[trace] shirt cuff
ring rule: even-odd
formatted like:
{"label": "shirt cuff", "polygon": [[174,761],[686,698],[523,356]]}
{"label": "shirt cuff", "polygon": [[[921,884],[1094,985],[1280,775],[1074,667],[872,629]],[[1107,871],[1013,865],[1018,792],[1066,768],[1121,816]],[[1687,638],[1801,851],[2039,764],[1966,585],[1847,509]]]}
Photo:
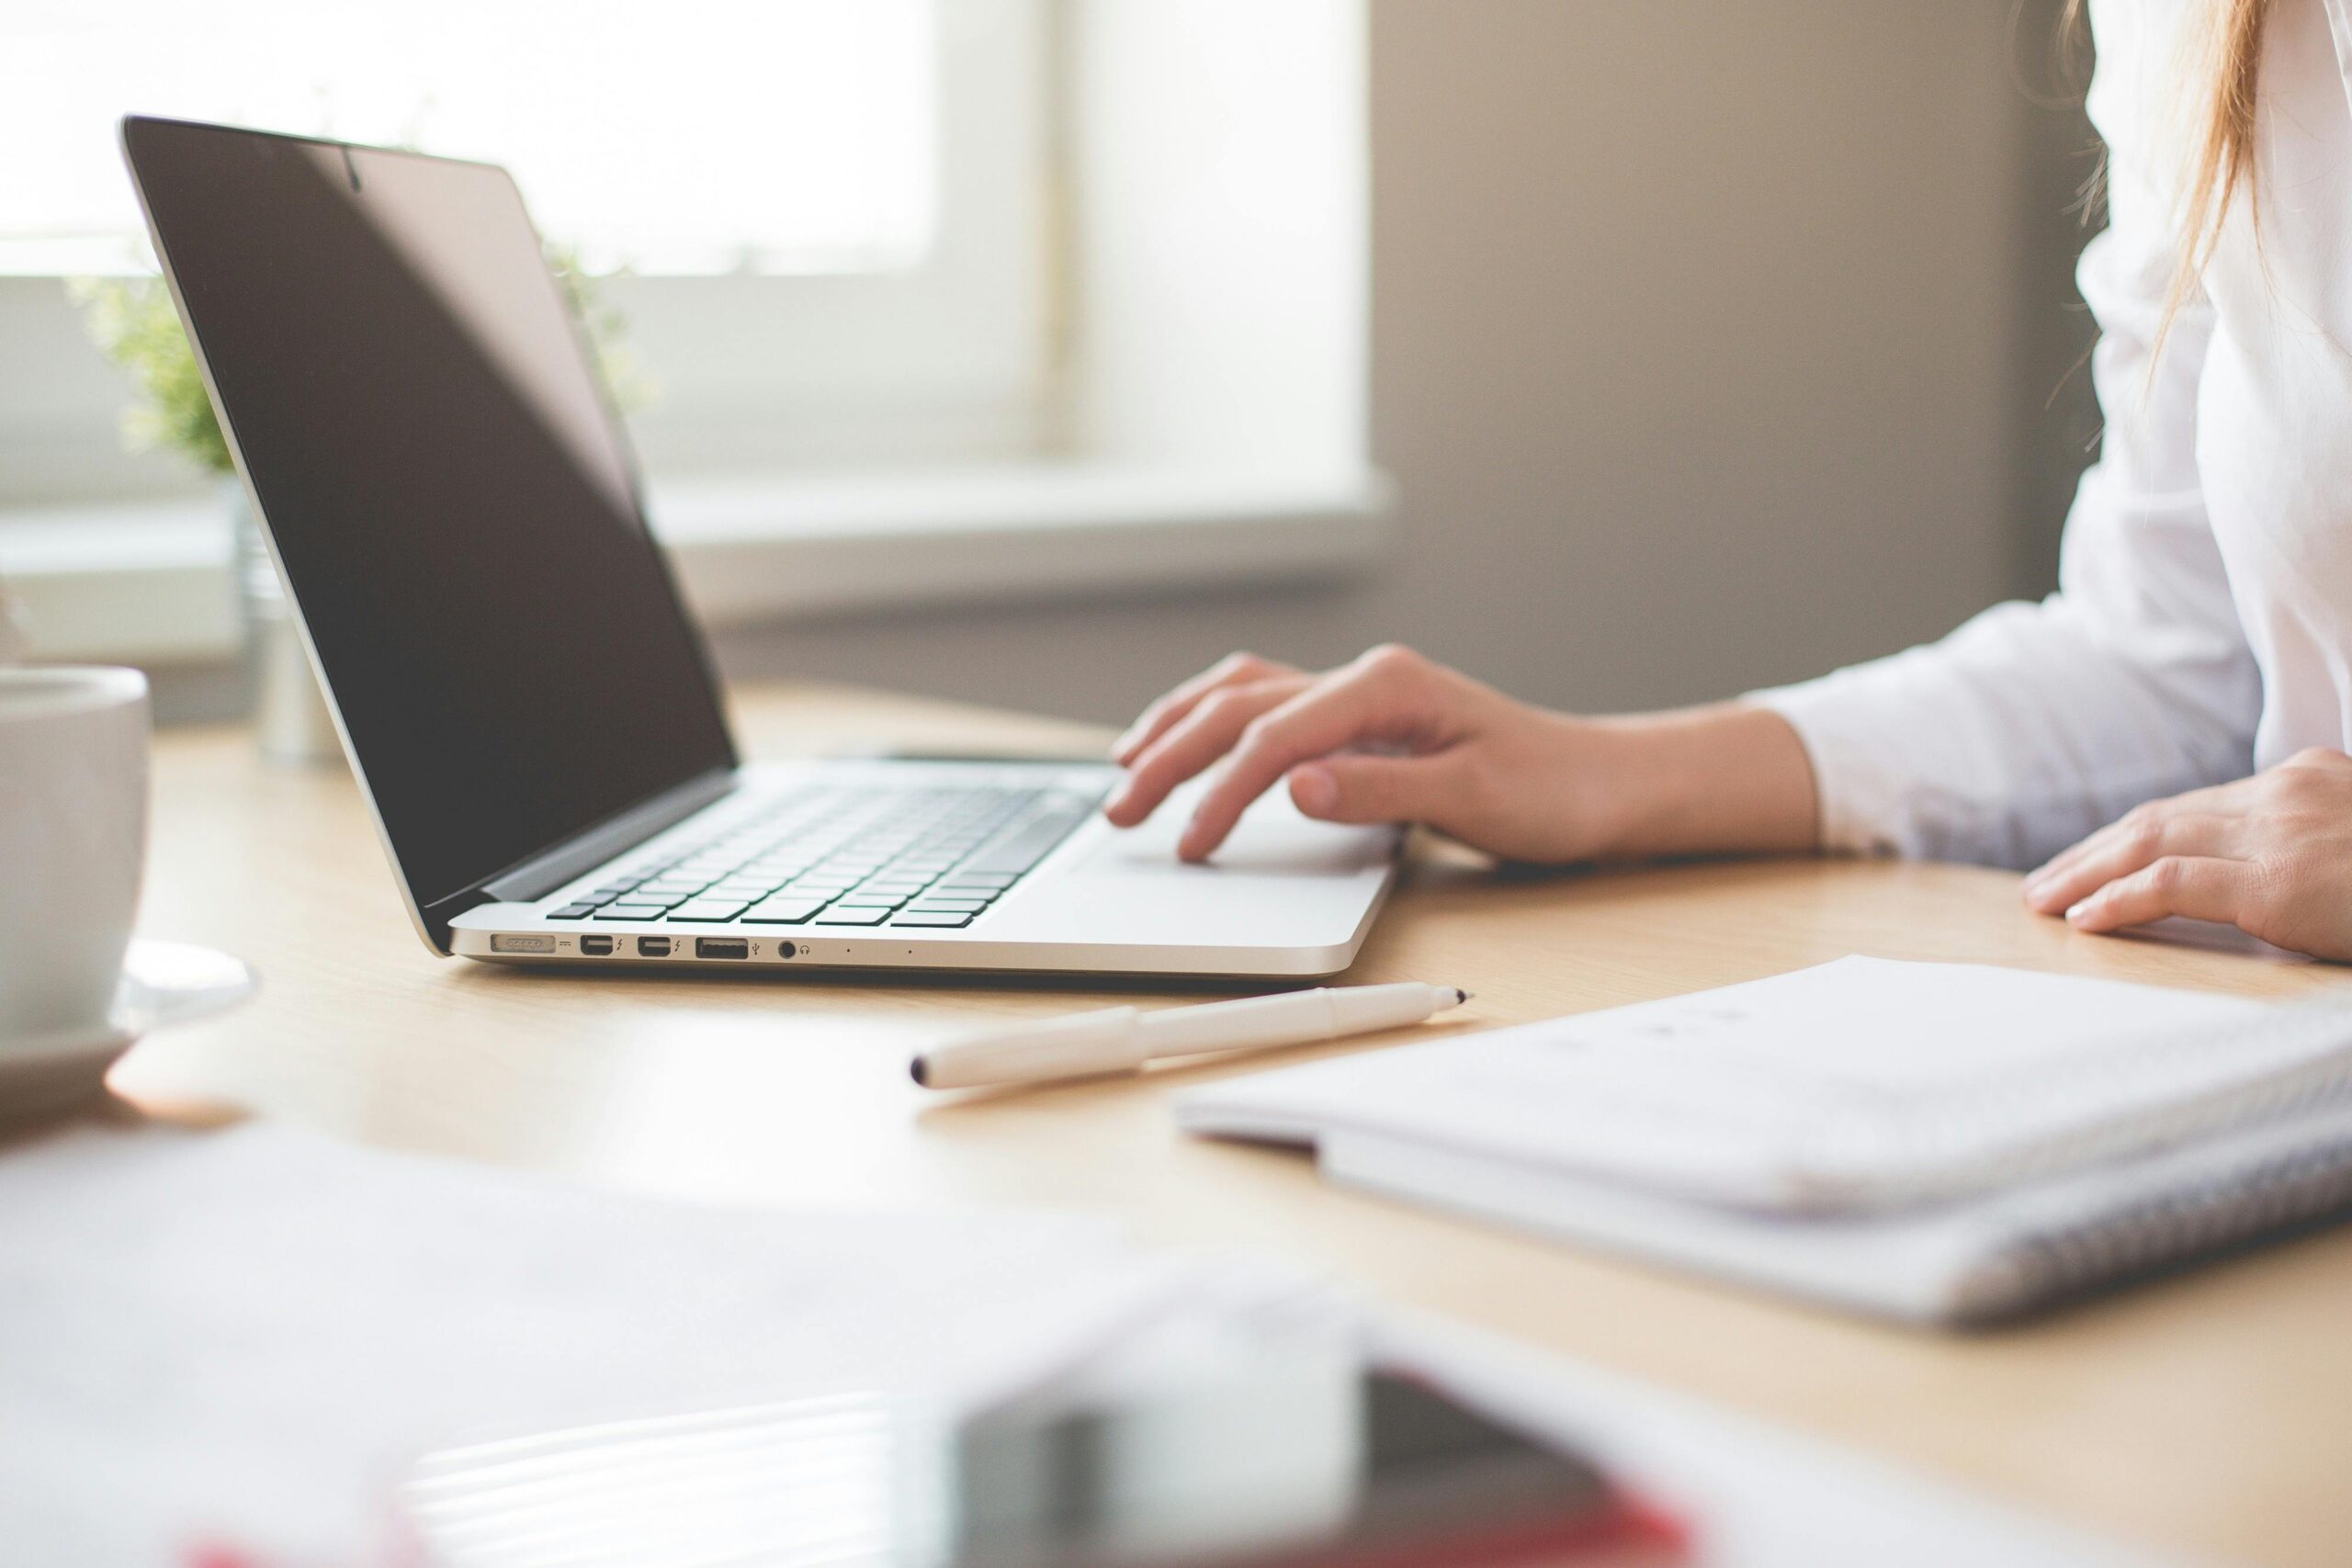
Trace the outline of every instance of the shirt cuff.
{"label": "shirt cuff", "polygon": [[1820,841],[1826,850],[1856,854],[1916,856],[1921,852],[1907,804],[1912,795],[1911,782],[1889,765],[1887,736],[1869,704],[1856,701],[1845,671],[1815,680],[1749,693],[1741,702],[1779,714],[1796,732],[1809,757],[1816,792]]}

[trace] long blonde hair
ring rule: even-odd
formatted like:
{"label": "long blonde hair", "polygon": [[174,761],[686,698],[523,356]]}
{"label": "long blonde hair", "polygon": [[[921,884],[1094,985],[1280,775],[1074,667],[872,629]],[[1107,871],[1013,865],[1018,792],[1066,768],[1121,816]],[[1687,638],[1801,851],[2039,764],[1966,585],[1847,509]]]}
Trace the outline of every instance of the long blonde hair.
{"label": "long blonde hair", "polygon": [[[2177,255],[2151,356],[2158,356],[2180,310],[2193,290],[2219,240],[2230,207],[2242,187],[2247,196],[2250,218],[2258,234],[2260,197],[2255,164],[2260,60],[2270,0],[2199,0],[2199,14],[2183,45],[2184,103],[2190,161],[2178,215],[2180,229]],[[2086,0],[2067,0],[2065,17],[2069,31],[2080,24]]]}

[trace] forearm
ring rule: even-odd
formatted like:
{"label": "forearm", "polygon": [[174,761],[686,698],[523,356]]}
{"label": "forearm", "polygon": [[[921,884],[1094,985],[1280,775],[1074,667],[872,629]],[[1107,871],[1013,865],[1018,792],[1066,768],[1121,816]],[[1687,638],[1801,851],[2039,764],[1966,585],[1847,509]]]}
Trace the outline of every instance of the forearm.
{"label": "forearm", "polygon": [[1600,772],[1611,798],[1604,854],[1610,859],[1635,859],[1685,854],[1808,852],[1819,845],[1819,809],[1812,763],[1795,729],[1780,714],[1733,702],[1661,713],[1587,720],[1608,758]]}

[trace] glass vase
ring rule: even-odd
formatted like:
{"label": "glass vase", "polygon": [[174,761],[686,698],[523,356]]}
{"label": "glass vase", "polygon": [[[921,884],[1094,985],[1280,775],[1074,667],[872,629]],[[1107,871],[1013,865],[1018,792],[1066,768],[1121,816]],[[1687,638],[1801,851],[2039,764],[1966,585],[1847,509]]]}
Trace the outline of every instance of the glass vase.
{"label": "glass vase", "polygon": [[245,658],[257,748],[266,761],[285,767],[323,767],[342,762],[343,752],[328,706],[311,667],[290,601],[241,483],[232,479],[222,489],[235,544],[234,561],[245,637]]}

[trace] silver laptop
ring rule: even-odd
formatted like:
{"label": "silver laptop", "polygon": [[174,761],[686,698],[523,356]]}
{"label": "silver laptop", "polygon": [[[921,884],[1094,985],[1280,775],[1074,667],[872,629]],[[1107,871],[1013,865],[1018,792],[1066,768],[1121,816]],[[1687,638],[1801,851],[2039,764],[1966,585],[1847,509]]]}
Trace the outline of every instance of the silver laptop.
{"label": "silver laptop", "polygon": [[497,166],[137,117],[124,122],[125,151],[156,245],[244,482],[297,606],[308,647],[421,936],[438,953],[513,963],[1074,972],[1301,978],[1335,973],[1351,963],[1394,875],[1397,834],[1310,823],[1274,791],[1206,867],[1180,864],[1172,852],[1182,796],[1144,829],[1113,831],[1096,808],[1115,778],[1108,765],[1058,761],[850,761],[744,766],[725,722],[711,666],[642,514],[632,461],[511,178]]}

